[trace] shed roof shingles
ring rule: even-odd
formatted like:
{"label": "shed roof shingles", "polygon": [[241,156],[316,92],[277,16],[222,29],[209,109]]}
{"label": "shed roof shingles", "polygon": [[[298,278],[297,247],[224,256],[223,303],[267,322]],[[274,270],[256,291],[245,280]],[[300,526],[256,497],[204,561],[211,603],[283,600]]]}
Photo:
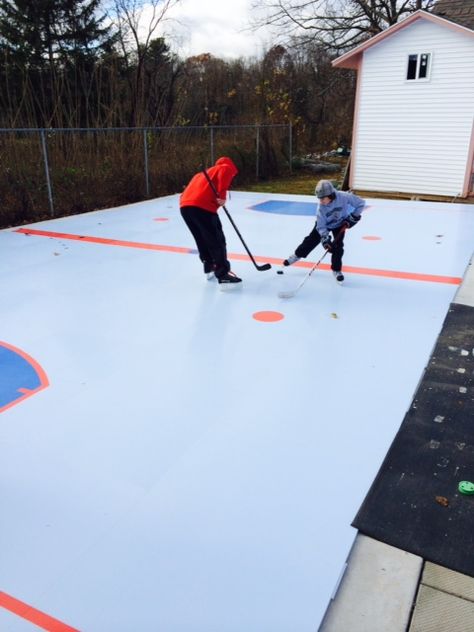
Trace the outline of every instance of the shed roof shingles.
{"label": "shed roof shingles", "polygon": [[474,31],[474,0],[439,0],[433,8],[432,13],[456,23],[468,28]]}

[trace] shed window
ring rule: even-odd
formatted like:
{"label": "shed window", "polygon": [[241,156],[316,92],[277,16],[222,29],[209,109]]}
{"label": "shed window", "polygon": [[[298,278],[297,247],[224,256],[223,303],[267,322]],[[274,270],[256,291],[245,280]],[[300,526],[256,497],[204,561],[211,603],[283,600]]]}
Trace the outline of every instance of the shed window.
{"label": "shed window", "polygon": [[430,63],[431,53],[424,53],[422,54],[411,54],[408,56],[407,75],[407,80],[428,79],[429,77]]}

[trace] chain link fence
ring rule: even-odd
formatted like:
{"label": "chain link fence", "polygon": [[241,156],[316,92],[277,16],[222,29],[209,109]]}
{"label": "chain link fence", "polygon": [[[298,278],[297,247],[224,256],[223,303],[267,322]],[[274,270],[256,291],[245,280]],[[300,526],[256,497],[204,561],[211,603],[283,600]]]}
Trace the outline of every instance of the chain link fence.
{"label": "chain link fence", "polygon": [[101,128],[0,129],[0,193],[2,200],[0,211],[0,226],[5,227],[66,215],[113,207],[163,195],[181,192],[191,177],[202,165],[211,166],[219,156],[227,155],[232,158],[239,169],[238,184],[276,176],[291,171],[292,157],[292,125],[240,125],[234,126],[191,127]]}

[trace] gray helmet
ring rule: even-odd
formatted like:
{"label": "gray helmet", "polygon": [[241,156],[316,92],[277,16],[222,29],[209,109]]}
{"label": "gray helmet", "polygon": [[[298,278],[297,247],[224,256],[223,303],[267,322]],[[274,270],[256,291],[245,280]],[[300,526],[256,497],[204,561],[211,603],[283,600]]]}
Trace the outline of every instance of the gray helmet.
{"label": "gray helmet", "polygon": [[317,185],[315,189],[315,193],[316,197],[320,199],[331,195],[336,193],[335,188],[329,180],[320,180]]}

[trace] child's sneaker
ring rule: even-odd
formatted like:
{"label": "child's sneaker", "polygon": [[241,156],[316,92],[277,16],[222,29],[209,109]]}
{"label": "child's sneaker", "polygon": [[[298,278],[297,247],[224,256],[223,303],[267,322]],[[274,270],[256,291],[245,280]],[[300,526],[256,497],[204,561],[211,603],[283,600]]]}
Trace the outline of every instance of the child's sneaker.
{"label": "child's sneaker", "polygon": [[293,254],[283,261],[283,265],[285,266],[289,266],[296,262],[300,260],[300,256],[299,258],[296,254]]}
{"label": "child's sneaker", "polygon": [[239,287],[243,280],[236,276],[233,272],[229,271],[222,277],[218,278],[218,282],[222,289],[229,289]]}
{"label": "child's sneaker", "polygon": [[344,280],[344,276],[341,271],[333,271],[333,274],[337,282],[342,283]]}

